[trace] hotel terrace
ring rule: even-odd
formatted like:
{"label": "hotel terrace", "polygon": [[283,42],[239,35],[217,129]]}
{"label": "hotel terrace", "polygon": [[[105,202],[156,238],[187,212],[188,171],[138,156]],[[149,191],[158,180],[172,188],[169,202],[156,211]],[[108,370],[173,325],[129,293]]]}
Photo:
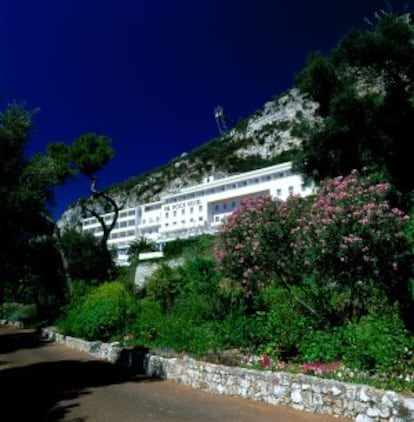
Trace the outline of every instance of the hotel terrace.
{"label": "hotel terrace", "polygon": [[[301,176],[293,173],[291,161],[256,170],[218,179],[213,176],[206,177],[201,184],[186,187],[173,194],[167,194],[158,201],[137,205],[136,207],[120,210],[118,220],[110,235],[107,246],[117,249],[118,255],[117,264],[127,263],[127,251],[130,243],[139,238],[143,237],[158,244],[161,249],[166,242],[180,238],[186,238],[206,233],[215,233],[225,218],[233,212],[244,199],[254,199],[260,197],[269,196],[283,200],[292,194],[304,196],[312,194],[312,187],[304,185]],[[88,233],[92,233],[98,237],[103,235],[101,226],[95,217],[82,219],[82,231]],[[111,221],[113,213],[104,214],[104,220]]]}

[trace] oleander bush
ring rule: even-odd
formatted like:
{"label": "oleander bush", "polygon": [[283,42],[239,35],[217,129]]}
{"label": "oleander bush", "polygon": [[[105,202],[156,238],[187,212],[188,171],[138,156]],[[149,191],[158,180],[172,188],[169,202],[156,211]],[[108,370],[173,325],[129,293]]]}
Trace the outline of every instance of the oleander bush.
{"label": "oleander bush", "polygon": [[408,316],[407,309],[412,307],[409,282],[413,257],[405,233],[409,218],[402,211],[391,207],[387,199],[390,187],[385,183],[373,184],[370,179],[355,172],[346,177],[340,177],[324,182],[315,196],[306,198],[292,197],[283,202],[267,198],[244,201],[228,220],[219,235],[216,247],[216,261],[222,273],[239,283],[244,292],[247,313],[257,311],[257,300],[260,290],[269,285],[283,287],[290,296],[301,305],[303,312],[310,313],[319,318],[321,324],[332,326],[341,325],[348,321],[357,321],[373,307],[388,306],[397,301]]}
{"label": "oleander bush", "polygon": [[390,185],[386,183],[372,183],[370,179],[355,172],[346,177],[339,177],[324,182],[304,215],[296,220],[297,224],[293,231],[294,239],[292,246],[293,254],[300,257],[301,271],[308,276],[303,279],[305,288],[324,315],[324,319],[334,325],[340,325],[348,321],[357,321],[375,307],[393,305],[396,301],[403,307],[411,306],[409,295],[410,262],[413,258],[404,235],[409,219],[401,210],[392,207],[387,199],[387,195],[390,191]]}

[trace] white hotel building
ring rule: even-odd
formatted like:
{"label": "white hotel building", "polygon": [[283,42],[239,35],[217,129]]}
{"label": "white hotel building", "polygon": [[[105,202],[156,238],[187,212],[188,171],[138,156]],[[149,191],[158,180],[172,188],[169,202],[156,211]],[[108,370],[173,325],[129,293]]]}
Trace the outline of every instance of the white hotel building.
{"label": "white hotel building", "polygon": [[[302,177],[292,173],[291,161],[256,170],[218,179],[213,176],[205,178],[202,183],[185,188],[173,194],[167,194],[158,201],[139,205],[135,207],[121,210],[115,227],[111,232],[108,246],[118,249],[118,263],[126,262],[126,254],[129,244],[140,237],[145,237],[161,246],[167,242],[179,238],[186,238],[204,233],[215,233],[225,217],[231,214],[244,199],[253,199],[263,196],[269,196],[285,200],[289,195],[298,194],[304,196],[312,194],[312,187],[305,186]],[[82,219],[82,230],[93,234],[98,237],[102,235],[102,228],[95,217]],[[103,216],[109,221],[112,219],[113,212]]]}

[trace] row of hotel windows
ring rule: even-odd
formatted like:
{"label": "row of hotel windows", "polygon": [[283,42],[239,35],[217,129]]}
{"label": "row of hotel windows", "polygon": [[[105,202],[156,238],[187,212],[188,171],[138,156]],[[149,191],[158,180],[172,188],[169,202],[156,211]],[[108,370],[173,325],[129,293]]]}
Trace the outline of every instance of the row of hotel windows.
{"label": "row of hotel windows", "polygon": [[[118,222],[115,224],[114,229],[123,228],[130,226],[135,226],[136,222],[135,223],[135,219],[130,219],[132,220],[127,220]],[[102,229],[100,225],[98,227],[86,228],[84,228],[84,231],[87,232],[94,233],[102,231]],[[86,226],[86,224],[83,225]]]}
{"label": "row of hotel windows", "polygon": [[135,230],[131,230],[127,231],[124,231],[115,233],[111,233],[110,235],[110,239],[125,238],[123,237],[135,236]]}
{"label": "row of hotel windows", "polygon": [[[119,212],[118,218],[133,217],[135,217],[136,213],[135,209],[130,209],[132,210],[124,210]],[[94,217],[92,217],[83,220],[83,225],[85,226],[94,225],[98,224],[98,220]],[[104,221],[106,222],[111,221],[113,217],[113,213],[104,216]]]}
{"label": "row of hotel windows", "polygon": [[[196,220],[194,218],[190,218],[189,222],[192,223],[194,223]],[[180,224],[184,225],[185,223],[186,225],[186,220],[181,220]],[[201,215],[199,218],[198,216],[198,221],[203,221],[203,217]],[[177,221],[174,221],[170,224],[175,225],[179,224],[178,223]],[[165,227],[169,227],[170,223],[165,223]]]}
{"label": "row of hotel windows", "polygon": [[[114,239],[127,237],[131,236],[135,236],[135,230],[128,230],[130,231],[112,232],[111,233],[109,239]],[[103,233],[101,229],[97,228],[93,228],[95,229],[90,229],[84,230],[85,233],[89,233],[94,234],[95,232],[98,236],[102,236]]]}
{"label": "row of hotel windows", "polygon": [[249,184],[257,184],[260,182],[264,182],[290,176],[293,174],[291,170],[287,170],[289,171],[284,171],[275,173],[271,175],[262,176],[261,178],[257,177],[235,183],[230,183],[219,187],[207,189],[201,191],[196,194],[194,193],[179,196],[170,198],[166,200],[166,203],[178,202],[193,198],[196,196],[202,196],[207,195],[218,192],[222,192],[227,190],[231,190],[242,187],[246,186]]}
{"label": "row of hotel windows", "polygon": [[[228,203],[218,204],[215,205],[215,211],[219,211],[221,204],[222,210],[233,209],[240,204],[240,202],[233,201],[232,203]],[[288,189],[288,194],[290,195],[294,194],[294,186],[289,186]],[[282,189],[278,188],[276,191],[276,196],[282,196]],[[189,207],[189,212],[191,215],[194,211],[193,207]],[[177,215],[177,211],[173,211],[171,216],[176,217]],[[185,208],[184,208],[182,209],[181,210],[181,215],[185,215]],[[169,218],[169,212],[165,212],[165,218]],[[201,212],[203,208],[202,204],[199,207],[199,211]],[[306,190],[305,189],[305,185],[302,185],[302,191]],[[169,207],[165,207],[165,211],[169,209]],[[158,218],[157,216],[157,220],[158,222]],[[143,220],[144,224],[145,220]],[[150,222],[152,222],[151,219]]]}
{"label": "row of hotel windows", "polygon": [[[169,213],[169,207],[165,207],[166,212],[165,213],[165,218],[169,218],[170,214]],[[189,209],[189,213],[191,214],[194,213],[194,207],[190,207]],[[198,211],[201,212],[202,212],[203,208],[203,206],[201,205],[198,206]],[[172,216],[175,217],[177,216],[177,212],[175,209],[172,213]],[[182,208],[181,211],[181,215],[184,215],[185,213],[185,208]]]}

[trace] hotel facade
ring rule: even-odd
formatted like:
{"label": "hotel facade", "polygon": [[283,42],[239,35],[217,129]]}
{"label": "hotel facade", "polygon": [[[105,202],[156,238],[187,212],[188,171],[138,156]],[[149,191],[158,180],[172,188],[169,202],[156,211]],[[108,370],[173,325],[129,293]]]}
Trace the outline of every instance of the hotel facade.
{"label": "hotel facade", "polygon": [[[291,195],[307,196],[313,192],[313,188],[304,184],[301,176],[292,172],[292,162],[288,162],[277,165],[218,179],[213,176],[206,177],[201,184],[186,187],[172,194],[167,194],[158,201],[138,205],[132,208],[127,208],[120,210],[117,222],[110,235],[108,246],[117,250],[118,256],[117,263],[121,265],[127,262],[127,251],[130,244],[135,240],[143,237],[158,244],[161,249],[166,242],[180,238],[186,238],[206,233],[215,233],[223,222],[240,204],[244,199],[254,199],[265,196],[269,196],[283,200],[287,199]],[[92,233],[98,237],[102,236],[102,227],[95,217],[82,219],[82,230],[86,233]],[[109,223],[112,219],[113,213],[102,215]]]}

